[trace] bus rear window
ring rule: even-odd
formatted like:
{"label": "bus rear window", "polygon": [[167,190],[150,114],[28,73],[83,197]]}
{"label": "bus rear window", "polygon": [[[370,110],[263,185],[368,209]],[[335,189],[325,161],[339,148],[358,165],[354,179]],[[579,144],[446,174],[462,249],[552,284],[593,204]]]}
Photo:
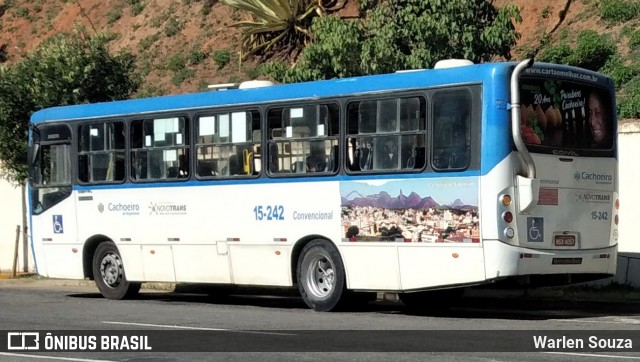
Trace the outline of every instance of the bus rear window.
{"label": "bus rear window", "polygon": [[612,149],[614,141],[613,122],[614,118],[611,95],[604,89],[567,81],[524,78],[521,83],[521,132],[523,140],[532,152],[553,153],[562,150],[577,154],[593,151]]}

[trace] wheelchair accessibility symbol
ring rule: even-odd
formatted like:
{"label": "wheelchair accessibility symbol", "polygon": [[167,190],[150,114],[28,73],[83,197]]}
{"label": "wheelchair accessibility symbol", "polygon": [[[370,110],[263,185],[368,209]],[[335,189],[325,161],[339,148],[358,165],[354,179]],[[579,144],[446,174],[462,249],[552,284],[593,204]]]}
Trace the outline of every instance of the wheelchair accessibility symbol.
{"label": "wheelchair accessibility symbol", "polygon": [[53,215],[53,230],[55,234],[62,234],[64,231],[63,224],[63,220],[62,215]]}
{"label": "wheelchair accessibility symbol", "polygon": [[535,217],[527,217],[527,242],[542,242],[544,234],[544,227],[543,218]]}

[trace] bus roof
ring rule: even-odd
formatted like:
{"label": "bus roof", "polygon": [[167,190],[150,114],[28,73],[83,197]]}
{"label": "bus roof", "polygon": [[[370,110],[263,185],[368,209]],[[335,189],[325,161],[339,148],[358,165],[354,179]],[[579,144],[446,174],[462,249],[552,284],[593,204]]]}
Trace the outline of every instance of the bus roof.
{"label": "bus roof", "polygon": [[134,115],[168,111],[179,111],[194,110],[210,107],[248,104],[255,105],[278,101],[291,101],[344,96],[365,93],[382,92],[397,89],[416,89],[431,86],[448,85],[475,82],[482,82],[501,74],[505,76],[514,62],[494,62],[450,68],[421,70],[406,72],[307,82],[286,84],[257,88],[224,90],[136,99],[46,108],[35,112],[30,119],[33,124],[50,121],[74,120]]}

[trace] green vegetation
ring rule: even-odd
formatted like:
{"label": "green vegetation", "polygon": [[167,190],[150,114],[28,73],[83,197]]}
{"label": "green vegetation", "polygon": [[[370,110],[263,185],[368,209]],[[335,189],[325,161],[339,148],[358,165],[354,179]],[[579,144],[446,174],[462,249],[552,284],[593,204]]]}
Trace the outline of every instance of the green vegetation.
{"label": "green vegetation", "polygon": [[17,17],[24,18],[28,18],[29,16],[29,9],[25,7],[20,7],[16,9],[15,14]]}
{"label": "green vegetation", "polygon": [[610,57],[603,67],[599,70],[602,72],[610,76],[613,80],[616,88],[619,88],[625,85],[639,74],[639,67],[635,65],[626,65],[622,58],[619,54],[615,54],[614,56]]}
{"label": "green vegetation", "polygon": [[628,83],[618,94],[618,110],[619,118],[640,118],[640,77],[636,76],[633,80]]}
{"label": "green vegetation", "polygon": [[640,50],[640,30],[636,30],[629,35],[629,40],[628,44],[631,49],[634,50]]}
{"label": "green vegetation", "polygon": [[222,68],[229,63],[231,59],[231,55],[229,51],[227,50],[218,50],[213,53],[213,59],[219,70],[220,69]]}
{"label": "green vegetation", "polygon": [[183,27],[183,25],[177,18],[173,17],[168,20],[168,21],[164,31],[166,36],[169,37],[175,36],[175,35],[179,34]]}
{"label": "green vegetation", "polygon": [[114,56],[107,51],[108,36],[101,34],[89,36],[78,29],[74,34],[60,34],[48,39],[20,62],[10,67],[0,67],[0,157],[3,161],[0,170],[2,176],[15,183],[23,183],[26,178],[27,140],[28,124],[30,116],[35,110],[51,106],[105,101],[128,98],[137,90],[139,82],[134,73],[134,56],[125,52]]}
{"label": "green vegetation", "polygon": [[633,51],[640,43],[640,31],[623,31],[623,35],[628,32],[629,46],[632,52],[627,56],[621,55],[608,34],[599,34],[592,29],[578,33],[577,38],[577,43],[574,48],[569,45],[569,39],[565,40],[543,50],[537,60],[577,66],[601,72],[611,77],[618,92],[618,113],[620,118],[640,118],[640,66],[634,60]]}
{"label": "green vegetation", "polygon": [[207,53],[197,48],[195,48],[191,50],[191,51],[187,56],[188,63],[191,65],[197,65],[202,63],[207,57]]}
{"label": "green vegetation", "polygon": [[128,0],[128,2],[131,8],[131,14],[134,16],[141,14],[145,7],[145,4],[143,0]]}
{"label": "green vegetation", "polygon": [[109,11],[106,16],[108,24],[113,24],[117,21],[122,17],[122,12],[123,12],[122,8],[118,7],[116,7]]}
{"label": "green vegetation", "polygon": [[138,47],[142,50],[148,50],[151,46],[152,45],[160,39],[160,35],[159,33],[155,33],[155,34],[147,36],[140,41]]}
{"label": "green vegetation", "polygon": [[591,29],[580,33],[577,38],[577,44],[575,48],[571,48],[567,42],[562,42],[541,52],[538,60],[563,64],[567,64],[581,67],[597,71],[616,53],[617,49],[607,34],[600,35]]}
{"label": "green vegetation", "polygon": [[185,81],[187,79],[191,78],[195,76],[195,71],[192,69],[188,68],[184,68],[174,73],[171,80],[174,85],[179,85]]}
{"label": "green vegetation", "polygon": [[172,56],[171,56],[168,61],[166,68],[171,71],[176,72],[177,72],[185,68],[186,64],[186,61],[182,54],[177,54]]}
{"label": "green vegetation", "polygon": [[[263,69],[277,81],[288,82],[392,72],[401,69],[431,68],[438,60],[449,58],[464,58],[477,62],[487,61],[497,56],[509,59],[511,50],[519,36],[512,22],[521,20],[519,10],[511,5],[497,10],[490,2],[475,0],[453,0],[444,2],[439,0],[369,0],[361,3],[361,10],[365,15],[357,20],[343,19],[333,16],[315,18],[310,30],[314,38],[303,50],[295,66],[291,68],[282,63],[270,63]],[[475,19],[484,19],[481,23]]]}
{"label": "green vegetation", "polygon": [[601,5],[601,15],[602,19],[614,24],[619,24],[634,19],[640,15],[640,3],[636,0],[602,0]]}

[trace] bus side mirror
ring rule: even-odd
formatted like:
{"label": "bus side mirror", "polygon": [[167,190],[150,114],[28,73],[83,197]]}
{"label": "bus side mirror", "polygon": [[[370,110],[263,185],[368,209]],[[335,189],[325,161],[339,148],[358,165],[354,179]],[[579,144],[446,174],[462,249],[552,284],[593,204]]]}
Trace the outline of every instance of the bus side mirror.
{"label": "bus side mirror", "polygon": [[518,175],[516,180],[518,203],[518,208],[519,212],[525,214],[529,212],[533,207],[537,205],[539,196],[540,180],[538,179],[529,178]]}

